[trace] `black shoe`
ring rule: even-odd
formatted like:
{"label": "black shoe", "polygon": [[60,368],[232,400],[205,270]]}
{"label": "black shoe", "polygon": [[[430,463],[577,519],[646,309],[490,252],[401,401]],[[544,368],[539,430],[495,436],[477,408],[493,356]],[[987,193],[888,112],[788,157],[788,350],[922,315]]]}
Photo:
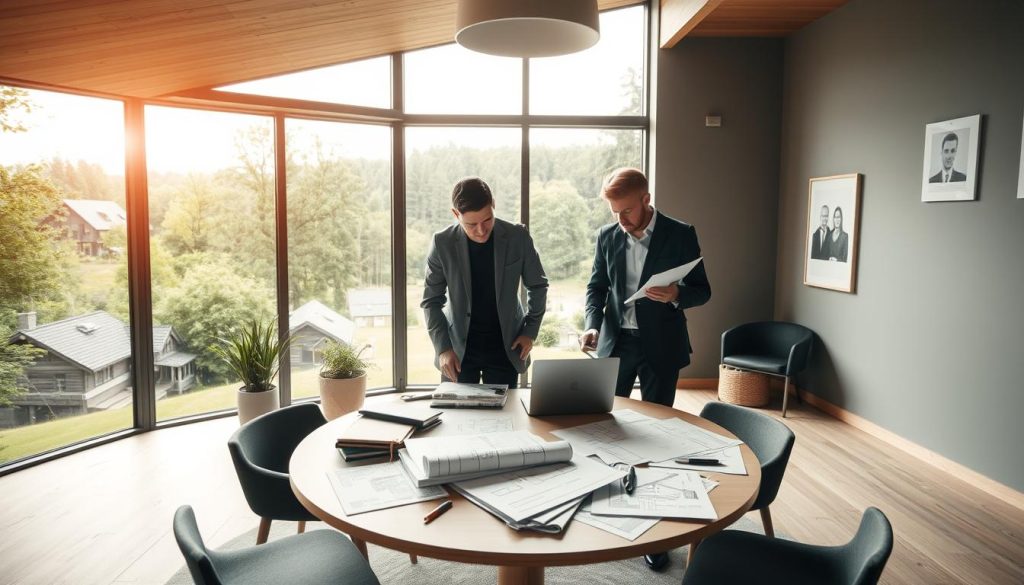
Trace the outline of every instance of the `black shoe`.
{"label": "black shoe", "polygon": [[667,552],[661,552],[657,553],[647,554],[643,556],[645,562],[650,569],[657,572],[661,571],[669,564],[669,556]]}

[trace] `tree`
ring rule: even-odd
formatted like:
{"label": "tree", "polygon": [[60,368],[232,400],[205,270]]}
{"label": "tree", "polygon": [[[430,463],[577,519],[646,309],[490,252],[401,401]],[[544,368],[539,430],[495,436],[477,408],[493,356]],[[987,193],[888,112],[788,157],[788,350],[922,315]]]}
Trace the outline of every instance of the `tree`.
{"label": "tree", "polygon": [[40,357],[45,355],[45,351],[28,344],[14,344],[8,342],[13,332],[10,327],[0,324],[0,407],[11,406],[11,399],[21,394],[24,390],[24,370]]}
{"label": "tree", "polygon": [[561,180],[531,185],[531,232],[541,256],[546,273],[553,279],[561,279],[574,277],[582,275],[582,263],[592,255],[592,249],[583,245],[588,239],[588,229],[586,221],[588,209],[583,199],[568,181]]}
{"label": "tree", "polygon": [[168,209],[162,224],[161,237],[168,250],[175,254],[181,254],[210,251],[212,247],[212,239],[218,224],[217,216],[219,197],[209,179],[200,175],[190,175],[188,180],[175,200],[175,204]]}
{"label": "tree", "polygon": [[219,339],[232,333],[249,321],[274,318],[274,292],[258,281],[238,274],[224,263],[203,263],[191,267],[175,288],[164,290],[154,313],[154,323],[170,325],[182,338],[188,350],[196,354],[200,378],[206,383],[229,381],[230,372],[226,365],[209,350],[210,346],[219,343]]}
{"label": "tree", "polygon": [[22,89],[14,87],[0,85],[0,133],[7,132],[21,132],[26,130],[21,121],[14,118],[14,114],[20,109],[25,113],[31,113],[32,109],[32,105],[28,98],[28,92]]}

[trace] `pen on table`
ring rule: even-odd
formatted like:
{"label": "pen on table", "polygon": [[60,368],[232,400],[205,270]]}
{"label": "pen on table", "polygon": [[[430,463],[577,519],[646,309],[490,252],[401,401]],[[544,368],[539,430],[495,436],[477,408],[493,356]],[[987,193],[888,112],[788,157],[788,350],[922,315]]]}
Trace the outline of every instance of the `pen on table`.
{"label": "pen on table", "polygon": [[439,505],[427,514],[424,518],[424,524],[428,524],[444,513],[446,511],[452,508],[453,504],[452,500],[446,500]]}
{"label": "pen on table", "polygon": [[680,459],[675,459],[675,462],[680,464],[699,465],[721,465],[721,463],[718,459],[714,458],[682,458]]}

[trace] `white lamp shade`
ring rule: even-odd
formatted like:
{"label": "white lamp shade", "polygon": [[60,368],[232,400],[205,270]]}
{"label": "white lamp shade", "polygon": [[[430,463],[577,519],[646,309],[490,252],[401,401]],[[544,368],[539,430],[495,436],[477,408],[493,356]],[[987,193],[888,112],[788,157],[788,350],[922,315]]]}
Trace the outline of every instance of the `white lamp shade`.
{"label": "white lamp shade", "polygon": [[596,0],[459,0],[455,40],[460,45],[474,51],[492,55],[515,57],[545,57],[568,54],[589,48],[599,41],[599,21]]}

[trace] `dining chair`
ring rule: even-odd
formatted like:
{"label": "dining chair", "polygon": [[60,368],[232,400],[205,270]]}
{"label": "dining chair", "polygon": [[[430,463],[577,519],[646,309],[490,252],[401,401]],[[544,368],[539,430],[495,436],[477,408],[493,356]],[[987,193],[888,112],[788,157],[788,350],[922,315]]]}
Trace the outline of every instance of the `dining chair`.
{"label": "dining chair", "polygon": [[752,371],[785,378],[784,386],[782,416],[786,417],[789,389],[793,378],[807,367],[814,336],[813,331],[799,324],[779,321],[750,322],[734,327],[724,332],[721,339],[721,363],[738,369]]}
{"label": "dining chair", "polygon": [[705,539],[684,573],[682,585],[716,585],[726,583],[756,583],[760,585],[876,585],[892,551],[894,541],[892,527],[885,515],[878,508],[870,507],[863,514],[857,534],[847,543],[837,546],[811,545],[738,530],[726,530]]}
{"label": "dining chair", "polygon": [[775,418],[752,409],[721,402],[708,402],[702,409],[700,416],[727,429],[748,445],[757,458],[761,468],[761,479],[758,494],[750,510],[760,511],[765,533],[769,537],[775,536],[769,507],[776,497],[782,481],[795,440],[795,435],[787,426]]}
{"label": "dining chair", "polygon": [[[251,420],[235,431],[228,441],[228,446],[243,493],[251,510],[261,518],[256,543],[261,545],[267,541],[272,520],[298,521],[298,533],[304,532],[307,521],[319,520],[299,502],[291,488],[288,466],[291,455],[300,442],[314,430],[327,422],[318,404],[304,403],[279,409]],[[353,542],[366,557],[366,546],[363,541],[353,538]],[[410,555],[411,563],[417,563],[417,555]]]}
{"label": "dining chair", "polygon": [[283,583],[294,585],[324,585],[342,583],[349,585],[379,585],[379,581],[366,560],[348,539],[334,530],[321,530],[285,537],[264,545],[237,550],[207,550],[198,528],[193,510],[189,505],[178,507],[173,520],[173,532],[195,585],[277,585]]}

